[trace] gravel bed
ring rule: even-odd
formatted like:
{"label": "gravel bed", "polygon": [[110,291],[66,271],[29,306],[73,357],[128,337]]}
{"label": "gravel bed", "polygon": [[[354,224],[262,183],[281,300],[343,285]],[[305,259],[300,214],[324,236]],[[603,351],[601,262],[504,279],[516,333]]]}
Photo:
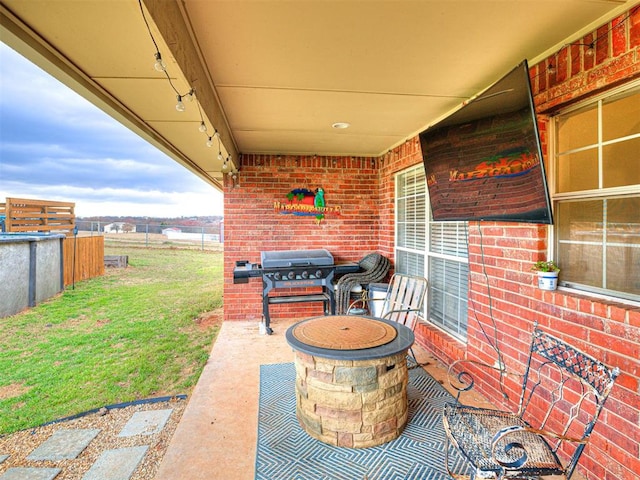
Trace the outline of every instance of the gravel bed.
{"label": "gravel bed", "polygon": [[[147,445],[149,446],[144,458],[129,480],[150,480],[154,479],[170,441],[186,406],[187,400],[173,399],[165,402],[135,405],[93,413],[79,418],[22,431],[6,436],[0,437],[0,455],[9,455],[9,458],[0,464],[0,477],[10,467],[22,467],[59,468],[63,470],[56,476],[55,480],[80,480],[97,459],[103,451],[118,448]],[[56,431],[63,429],[100,429],[100,433],[93,439],[85,450],[76,459],[56,461],[32,461],[25,459],[31,452],[45,441]],[[135,411],[174,409],[161,432],[150,435],[139,435],[128,437],[117,436]]]}

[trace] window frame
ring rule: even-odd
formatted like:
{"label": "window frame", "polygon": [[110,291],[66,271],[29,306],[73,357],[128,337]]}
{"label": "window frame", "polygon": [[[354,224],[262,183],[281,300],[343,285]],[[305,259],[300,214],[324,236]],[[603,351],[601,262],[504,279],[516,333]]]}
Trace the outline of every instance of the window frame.
{"label": "window frame", "polygon": [[[407,273],[398,268],[398,262],[399,253],[404,252],[410,255],[421,255],[423,262],[421,275],[429,279],[430,261],[454,262],[467,265],[467,277],[464,284],[466,292],[464,313],[457,310],[456,330],[445,327],[444,323],[433,321],[430,314],[433,294],[433,281],[431,281],[423,312],[420,316],[421,320],[445,332],[460,341],[466,343],[468,338],[468,311],[469,307],[468,288],[468,222],[434,222],[431,217],[431,211],[427,185],[424,176],[424,165],[420,163],[397,172],[394,179],[395,214],[394,225],[395,234],[394,243],[394,250],[396,261],[396,269],[401,273]],[[409,195],[400,195],[400,179],[407,175],[417,175],[421,175],[425,182],[424,195],[424,221],[414,221],[414,225],[419,224],[424,226],[424,245],[422,250],[401,246],[400,230],[399,205],[402,200],[409,197]],[[439,252],[431,249],[432,243],[433,223],[444,224],[452,224],[457,226],[455,236],[457,240],[456,253],[460,253],[460,231],[463,230],[466,236],[463,240],[466,257]],[[457,283],[458,288],[455,294],[456,300],[461,301],[458,297],[461,290],[461,285]]]}
{"label": "window frame", "polygon": [[[550,116],[549,121],[549,143],[548,147],[550,163],[549,168],[550,175],[551,199],[556,220],[559,203],[565,201],[587,201],[613,197],[618,198],[638,194],[640,184],[611,187],[603,187],[603,166],[602,151],[604,147],[618,142],[636,138],[638,134],[629,135],[611,140],[604,140],[602,133],[602,108],[607,101],[630,94],[635,95],[640,95],[640,79],[609,90],[562,109]],[[598,188],[564,192],[558,192],[559,185],[559,159],[560,153],[565,154],[584,150],[595,147],[598,152]],[[560,117],[572,114],[591,107],[596,109],[597,121],[597,140],[595,144],[567,150],[566,152],[559,152],[559,142],[558,121]],[[604,300],[640,305],[636,295],[614,290],[580,284],[569,280],[565,280],[561,277],[558,284],[562,289]],[[548,229],[548,247],[549,258],[556,258],[561,240],[558,233],[559,225],[557,219],[552,228]],[[600,247],[606,248],[603,242]]]}
{"label": "window frame", "polygon": [[[429,211],[428,196],[428,191],[426,187],[426,178],[425,181],[424,195],[425,215],[423,222],[425,226],[424,239],[424,246],[422,250],[411,248],[404,246],[400,246],[400,229],[399,227],[401,223],[398,217],[399,209],[399,204],[402,199],[410,197],[407,195],[400,196],[399,191],[400,187],[399,182],[400,178],[410,174],[415,176],[419,175],[419,169],[423,171],[422,175],[424,178],[424,168],[422,164],[417,164],[413,166],[397,172],[394,179],[394,209],[395,213],[394,224],[394,247],[396,262],[396,269],[398,266],[398,252],[402,252],[411,255],[418,255],[422,257],[422,262],[420,275],[426,277],[425,273],[427,270],[426,250],[427,234],[427,216]],[[414,225],[419,223],[414,221]],[[407,223],[402,221],[403,225]],[[400,272],[403,273],[410,273],[408,272]]]}

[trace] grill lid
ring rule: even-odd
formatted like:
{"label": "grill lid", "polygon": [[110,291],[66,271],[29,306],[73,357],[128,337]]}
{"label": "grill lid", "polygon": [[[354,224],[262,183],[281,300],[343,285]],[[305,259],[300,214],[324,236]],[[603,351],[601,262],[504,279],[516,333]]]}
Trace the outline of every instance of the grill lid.
{"label": "grill lid", "polygon": [[332,255],[327,249],[319,249],[315,250],[297,250],[275,251],[269,251],[261,252],[261,263],[263,269],[292,267],[299,266],[330,266],[334,264],[334,260]]}

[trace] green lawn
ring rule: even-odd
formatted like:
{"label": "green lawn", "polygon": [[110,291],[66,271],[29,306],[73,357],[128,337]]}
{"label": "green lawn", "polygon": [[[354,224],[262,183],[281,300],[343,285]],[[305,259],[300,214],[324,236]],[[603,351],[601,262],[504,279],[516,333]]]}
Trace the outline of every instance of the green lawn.
{"label": "green lawn", "polygon": [[0,320],[0,434],[5,434],[106,405],[151,397],[190,393],[207,359],[218,325],[202,313],[216,311],[221,315],[223,276],[223,252],[170,249],[116,248],[106,247],[105,255],[129,255],[129,267],[125,269],[108,269],[103,277],[77,283],[74,288],[68,287],[62,294],[23,313]]}

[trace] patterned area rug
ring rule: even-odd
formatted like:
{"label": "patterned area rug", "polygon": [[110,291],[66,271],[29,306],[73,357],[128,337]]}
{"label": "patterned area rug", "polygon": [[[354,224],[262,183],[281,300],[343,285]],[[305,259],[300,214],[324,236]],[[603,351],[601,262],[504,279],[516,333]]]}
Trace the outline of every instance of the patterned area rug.
{"label": "patterned area rug", "polygon": [[[454,399],[448,392],[421,368],[409,369],[408,399],[409,403],[409,421],[401,436],[395,440],[379,446],[365,449],[353,449],[331,446],[312,438],[299,426],[295,413],[295,371],[292,363],[261,365],[258,437],[255,480],[416,480],[420,479],[437,480],[449,480],[444,464],[445,435],[442,424],[442,409],[445,402]],[[461,463],[456,453],[450,450],[450,462]]]}

